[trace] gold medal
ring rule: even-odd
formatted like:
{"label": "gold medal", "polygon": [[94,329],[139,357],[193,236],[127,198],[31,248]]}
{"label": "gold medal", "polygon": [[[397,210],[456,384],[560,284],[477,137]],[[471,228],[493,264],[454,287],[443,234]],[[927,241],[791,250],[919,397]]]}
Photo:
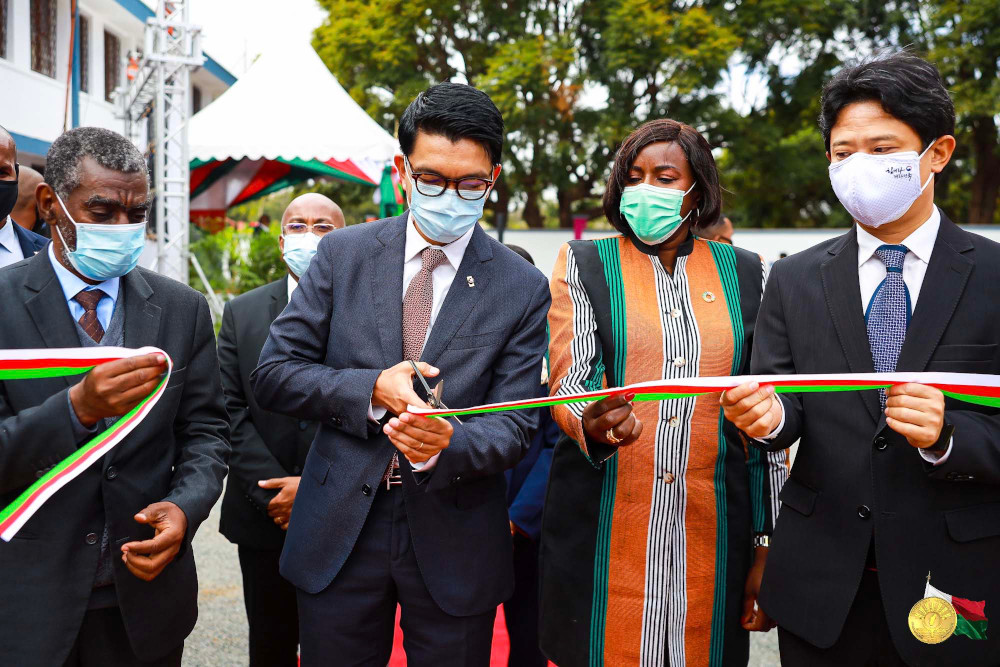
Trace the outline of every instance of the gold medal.
{"label": "gold medal", "polygon": [[950,638],[957,627],[957,614],[954,607],[946,600],[936,597],[928,597],[918,601],[911,609],[908,616],[908,625],[915,638],[926,644],[938,644]]}

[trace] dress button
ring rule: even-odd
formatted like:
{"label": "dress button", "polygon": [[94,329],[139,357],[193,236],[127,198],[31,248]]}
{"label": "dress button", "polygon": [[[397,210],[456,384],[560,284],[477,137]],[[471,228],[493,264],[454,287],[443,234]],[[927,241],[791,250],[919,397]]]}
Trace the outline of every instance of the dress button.
{"label": "dress button", "polygon": [[680,421],[678,417],[674,416],[673,416],[669,418],[668,422],[670,427],[676,427],[679,425]]}
{"label": "dress button", "polygon": [[675,319],[681,316],[681,309],[675,307],[675,308],[671,309],[670,313],[670,317]]}
{"label": "dress button", "polygon": [[673,363],[675,367],[682,367],[686,364],[686,360],[683,356],[678,356],[674,358]]}
{"label": "dress button", "polygon": [[98,540],[97,534],[92,532],[86,535],[85,540],[88,545],[95,545]]}
{"label": "dress button", "polygon": [[858,516],[862,519],[867,519],[871,516],[871,511],[869,507],[865,505],[858,505],[857,510]]}
{"label": "dress button", "polygon": [[106,478],[109,480],[114,480],[118,476],[118,472],[115,466],[110,466],[106,472]]}
{"label": "dress button", "polygon": [[882,436],[879,436],[874,439],[874,445],[877,450],[884,450],[888,447],[888,442],[886,438]]}
{"label": "dress button", "polygon": [[371,495],[372,489],[372,487],[368,484],[364,484],[362,487],[362,493],[367,496]]}
{"label": "dress button", "polygon": [[675,478],[674,474],[670,472],[666,472],[663,477],[664,482],[668,484],[674,483],[675,479]]}

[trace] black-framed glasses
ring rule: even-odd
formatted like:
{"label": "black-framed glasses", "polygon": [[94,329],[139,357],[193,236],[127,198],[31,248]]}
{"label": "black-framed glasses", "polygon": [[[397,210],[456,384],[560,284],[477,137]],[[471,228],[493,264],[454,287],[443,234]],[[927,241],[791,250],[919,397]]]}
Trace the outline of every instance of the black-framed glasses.
{"label": "black-framed glasses", "polygon": [[457,194],[460,198],[471,201],[482,199],[488,192],[495,181],[491,179],[472,177],[465,177],[457,179],[451,179],[432,172],[413,172],[407,160],[406,166],[410,171],[417,191],[424,196],[433,197],[441,196],[453,183]]}

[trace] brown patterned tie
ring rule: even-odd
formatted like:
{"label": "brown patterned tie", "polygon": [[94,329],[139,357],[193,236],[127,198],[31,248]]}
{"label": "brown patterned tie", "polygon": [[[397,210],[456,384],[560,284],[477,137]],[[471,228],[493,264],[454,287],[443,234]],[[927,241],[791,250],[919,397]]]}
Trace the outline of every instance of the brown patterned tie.
{"label": "brown patterned tie", "polygon": [[433,283],[432,274],[435,269],[448,260],[445,254],[441,249],[429,247],[421,252],[422,268],[409,284],[403,300],[403,318],[402,327],[404,360],[419,360],[430,323],[430,319],[433,306]]}
{"label": "brown patterned tie", "polygon": [[98,318],[96,310],[98,303],[107,294],[98,288],[93,290],[82,290],[72,298],[84,308],[84,313],[79,320],[79,324],[84,330],[95,342],[100,343],[105,332]]}

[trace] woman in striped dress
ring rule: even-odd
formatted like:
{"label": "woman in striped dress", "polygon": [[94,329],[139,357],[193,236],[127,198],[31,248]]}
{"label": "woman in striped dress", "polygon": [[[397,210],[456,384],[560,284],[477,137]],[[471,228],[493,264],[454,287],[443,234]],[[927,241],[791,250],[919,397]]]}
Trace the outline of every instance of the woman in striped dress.
{"label": "woman in striped dress", "polygon": [[[772,622],[754,605],[767,552],[767,541],[778,507],[777,493],[787,474],[785,453],[767,454],[746,445],[735,428],[722,417],[719,393],[631,404],[622,398],[553,407],[553,415],[566,435],[554,453],[543,522],[541,556],[541,646],[546,655],[562,667],[609,665],[747,665],[750,630],[770,630]],[[653,380],[745,374],[766,271],[758,255],[694,236],[720,219],[721,189],[710,146],[695,129],[672,120],[656,120],[631,133],[619,150],[604,196],[604,213],[621,235],[594,241],[573,241],[562,247],[551,281],[551,393],[558,395]]]}

